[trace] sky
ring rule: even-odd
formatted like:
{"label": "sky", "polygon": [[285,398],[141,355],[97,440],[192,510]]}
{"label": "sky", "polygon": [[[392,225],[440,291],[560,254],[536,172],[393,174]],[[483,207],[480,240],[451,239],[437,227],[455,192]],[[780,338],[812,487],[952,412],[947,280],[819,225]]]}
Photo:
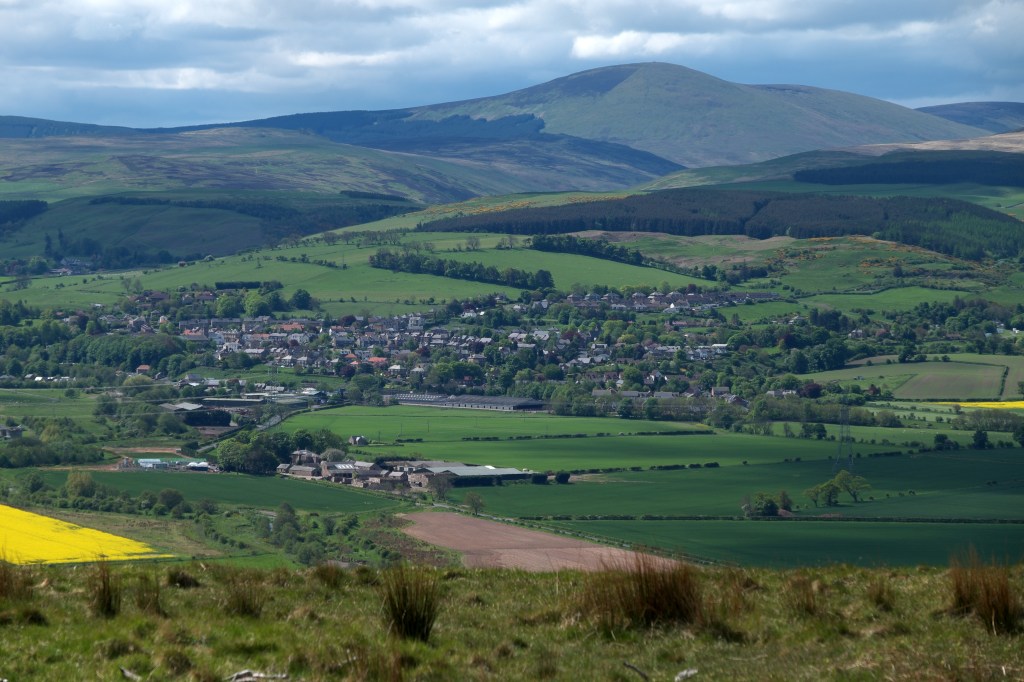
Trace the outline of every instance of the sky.
{"label": "sky", "polygon": [[591,68],[616,64],[657,61],[686,66],[732,82],[801,84],[849,91],[916,107],[960,101],[1024,101],[1024,0],[65,0],[0,0],[0,114],[79,122],[150,127],[246,120],[299,112],[400,108],[502,94]]}

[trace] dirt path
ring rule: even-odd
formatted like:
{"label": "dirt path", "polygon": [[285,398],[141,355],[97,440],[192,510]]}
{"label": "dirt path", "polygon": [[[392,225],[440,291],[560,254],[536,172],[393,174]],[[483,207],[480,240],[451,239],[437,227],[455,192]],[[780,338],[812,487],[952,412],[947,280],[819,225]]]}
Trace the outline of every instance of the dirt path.
{"label": "dirt path", "polygon": [[406,533],[425,542],[442,546],[462,553],[464,566],[476,568],[515,568],[536,572],[544,572],[570,569],[588,571],[599,570],[610,566],[631,565],[636,557],[636,553],[554,534],[526,529],[449,512],[425,512],[406,515],[404,518],[413,524],[403,529]]}

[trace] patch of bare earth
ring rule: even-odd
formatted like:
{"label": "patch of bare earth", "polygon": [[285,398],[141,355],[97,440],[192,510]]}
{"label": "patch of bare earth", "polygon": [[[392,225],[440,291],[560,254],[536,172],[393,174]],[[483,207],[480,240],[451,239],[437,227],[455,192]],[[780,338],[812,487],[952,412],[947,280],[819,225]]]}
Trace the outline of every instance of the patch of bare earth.
{"label": "patch of bare earth", "polygon": [[568,537],[516,527],[501,523],[448,512],[423,512],[404,516],[412,524],[402,530],[417,539],[454,550],[462,554],[464,565],[471,568],[513,568],[535,572],[547,572],[563,570],[595,571],[611,567],[632,565],[638,555],[634,552],[605,546]]}

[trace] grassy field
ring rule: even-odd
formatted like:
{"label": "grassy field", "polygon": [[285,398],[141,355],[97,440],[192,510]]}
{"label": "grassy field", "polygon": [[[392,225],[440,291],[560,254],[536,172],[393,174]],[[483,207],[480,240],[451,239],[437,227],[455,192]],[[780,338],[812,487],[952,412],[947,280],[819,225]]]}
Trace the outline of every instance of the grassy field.
{"label": "grassy field", "polygon": [[1024,366],[1024,358],[970,354],[950,355],[950,362],[896,363],[884,364],[884,360],[874,359],[872,365],[862,364],[844,369],[803,375],[804,379],[823,384],[837,382],[843,386],[857,384],[866,389],[871,383],[883,390],[892,391],[895,398],[906,400],[998,400],[1008,389],[1016,394],[1016,382],[1011,384],[1008,377],[1004,387],[1003,376],[1012,365],[1014,377],[1020,375]]}
{"label": "grassy field", "polygon": [[1024,493],[1024,451],[1017,449],[963,450],[953,452],[854,459],[855,474],[865,477],[872,487],[862,502],[854,503],[843,493],[839,507],[817,509],[802,492],[834,476],[832,458],[783,462],[741,464],[723,463],[721,467],[664,471],[628,471],[584,476],[571,485],[541,485],[520,484],[481,489],[489,513],[515,517],[528,516],[589,515],[742,516],[741,500],[758,492],[776,493],[786,489],[804,517],[825,513],[853,517],[992,519],[1024,519],[1024,506],[1016,504]]}
{"label": "grassy field", "polygon": [[[383,444],[360,448],[365,457],[397,456],[447,460],[531,469],[537,471],[586,469],[718,462],[723,465],[749,462],[777,462],[798,457],[806,459],[828,458],[835,453],[835,444],[828,441],[767,437],[707,430],[707,434],[677,435],[639,435],[678,430],[706,430],[699,424],[613,419],[573,418],[542,414],[515,414],[479,411],[402,407],[381,408],[340,408],[299,415],[279,427],[287,430],[327,428],[345,436],[362,435]],[[894,449],[891,445],[857,445],[862,454]],[[496,440],[464,440],[464,434]],[[583,434],[588,437],[561,438],[556,436]],[[394,443],[398,439],[423,441]]]}
{"label": "grassy field", "polygon": [[484,249],[477,251],[448,254],[444,257],[465,261],[480,262],[487,266],[495,266],[500,270],[513,267],[535,271],[541,269],[549,270],[553,274],[556,288],[566,291],[576,284],[589,287],[595,285],[625,286],[658,285],[662,282],[668,282],[673,289],[685,289],[688,284],[706,285],[707,281],[652,268],[640,267],[581,255],[543,252],[530,249]]}
{"label": "grassy field", "polygon": [[789,522],[743,520],[739,521],[593,521],[558,522],[551,525],[587,535],[634,545],[646,545],[742,565],[792,568],[838,564],[881,567],[908,566],[940,566],[948,564],[951,557],[965,552],[972,546],[983,556],[1016,562],[1024,560],[1024,524],[993,524],[897,523],[808,521]]}

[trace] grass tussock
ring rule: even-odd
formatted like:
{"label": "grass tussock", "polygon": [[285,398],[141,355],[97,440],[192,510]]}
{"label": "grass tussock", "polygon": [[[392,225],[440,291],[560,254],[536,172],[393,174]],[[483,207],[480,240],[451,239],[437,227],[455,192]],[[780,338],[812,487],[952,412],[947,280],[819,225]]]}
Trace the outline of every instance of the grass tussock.
{"label": "grass tussock", "polygon": [[267,587],[258,572],[238,570],[227,574],[224,583],[223,609],[227,614],[252,618],[260,618],[267,600]]}
{"label": "grass tussock", "polygon": [[614,567],[592,574],[584,584],[580,606],[584,613],[606,629],[668,625],[695,625],[704,622],[705,608],[698,570],[690,565],[665,561],[639,553],[632,564],[624,567]]}
{"label": "grass tussock", "polygon": [[441,607],[441,596],[440,583],[434,570],[420,567],[414,568],[403,564],[381,572],[379,588],[383,602],[382,607],[384,616],[390,632],[403,638],[428,641]]}
{"label": "grass tussock", "polygon": [[122,600],[122,587],[120,577],[115,575],[106,561],[101,561],[96,563],[94,570],[89,580],[90,608],[94,615],[104,618],[114,618],[120,611]]}
{"label": "grass tussock", "polygon": [[136,578],[134,594],[134,601],[136,608],[145,613],[162,617],[167,615],[161,600],[161,588],[159,580],[152,573],[141,573]]}
{"label": "grass tussock", "polygon": [[896,604],[896,594],[891,582],[886,576],[880,574],[873,578],[867,587],[867,598],[878,610],[885,612],[891,612],[895,610]]}
{"label": "grass tussock", "polygon": [[825,589],[821,581],[813,579],[805,574],[797,573],[790,578],[786,584],[785,593],[786,601],[791,609],[800,615],[811,616],[821,615],[824,611],[824,595]]}
{"label": "grass tussock", "polygon": [[0,553],[0,600],[16,600],[27,599],[32,594],[32,572],[25,568],[5,561],[4,556]]}
{"label": "grass tussock", "polygon": [[348,572],[343,568],[333,563],[321,563],[314,567],[311,571],[312,576],[320,582],[325,587],[332,590],[341,588],[348,580]]}
{"label": "grass tussock", "polygon": [[952,599],[951,612],[962,615],[975,614],[993,634],[1009,634],[1021,631],[1024,618],[1024,606],[1019,595],[1011,583],[1010,567],[996,563],[984,564],[972,549],[965,560],[953,559],[949,572]]}

